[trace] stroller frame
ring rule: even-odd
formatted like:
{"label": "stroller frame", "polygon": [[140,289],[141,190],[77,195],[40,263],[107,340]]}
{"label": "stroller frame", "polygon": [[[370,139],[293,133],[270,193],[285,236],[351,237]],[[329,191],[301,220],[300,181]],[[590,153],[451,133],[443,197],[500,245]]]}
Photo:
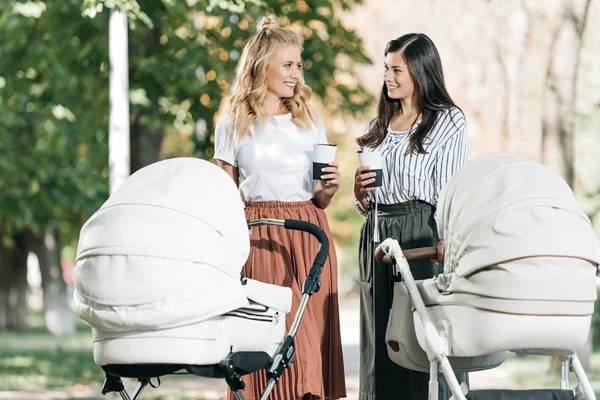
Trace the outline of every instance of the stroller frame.
{"label": "stroller frame", "polygon": [[[266,387],[260,397],[261,400],[266,400],[281,376],[294,360],[295,353],[294,338],[296,334],[310,297],[320,289],[320,279],[323,267],[329,252],[329,240],[324,231],[314,224],[298,220],[259,219],[247,222],[249,228],[264,225],[282,226],[287,229],[303,231],[315,236],[319,243],[319,249],[303,286],[301,301],[290,328],[272,358],[265,352],[241,352],[231,353],[217,365],[157,364],[127,364],[102,366],[106,376],[102,389],[102,395],[116,391],[120,396],[122,400],[136,400],[140,398],[145,388],[149,385],[156,388],[160,385],[160,377],[182,370],[194,375],[215,378],[224,378],[238,400],[245,400],[241,390],[246,388],[241,376],[261,370],[266,369],[269,380]],[[121,377],[138,379],[138,384],[130,397],[123,384]],[[154,378],[158,379],[156,385],[151,382]]]}
{"label": "stroller frame", "polygon": [[[413,305],[422,321],[424,329],[424,336],[428,349],[424,349],[427,353],[430,363],[429,400],[438,400],[438,371],[441,371],[452,393],[452,400],[467,400],[468,389],[460,386],[448,359],[448,346],[444,331],[437,329],[429,317],[426,307],[413,277],[408,263],[408,259],[423,259],[436,257],[437,249],[431,248],[411,249],[403,252],[397,240],[389,238],[383,241],[376,249],[375,257],[378,261],[392,265],[403,278],[411,297]],[[559,390],[569,390],[569,372],[574,372],[578,380],[576,387],[572,391],[572,399],[577,399],[583,395],[589,400],[595,400],[596,397],[587,376],[577,355],[573,354],[561,359],[561,378],[559,384]],[[519,352],[519,354],[527,354],[527,352]]]}

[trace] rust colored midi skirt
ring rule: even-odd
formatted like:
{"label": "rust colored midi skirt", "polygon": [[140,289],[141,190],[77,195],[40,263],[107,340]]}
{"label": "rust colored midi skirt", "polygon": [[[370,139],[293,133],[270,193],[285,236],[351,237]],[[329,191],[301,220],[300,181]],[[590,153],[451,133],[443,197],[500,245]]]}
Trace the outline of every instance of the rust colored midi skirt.
{"label": "rust colored midi skirt", "polygon": [[[323,269],[320,290],[310,298],[295,338],[295,360],[290,367],[286,370],[268,398],[278,400],[293,400],[303,397],[326,399],[338,399],[346,396],[344,370],[340,331],[338,301],[338,268],[336,255],[325,212],[310,201],[303,202],[259,202],[246,204],[246,219],[251,220],[266,218],[303,220],[317,225],[327,233],[330,243],[330,252]],[[292,288],[292,308],[286,319],[286,333],[290,327],[301,300],[303,283],[310,270],[319,246],[318,241],[311,235],[304,232],[288,230],[279,226],[261,226],[251,229],[251,251],[243,272],[247,277],[264,282]],[[243,377],[247,387],[243,393],[247,400],[258,399],[267,384],[266,371],[262,370]],[[228,399],[234,399],[233,393],[229,392]]]}

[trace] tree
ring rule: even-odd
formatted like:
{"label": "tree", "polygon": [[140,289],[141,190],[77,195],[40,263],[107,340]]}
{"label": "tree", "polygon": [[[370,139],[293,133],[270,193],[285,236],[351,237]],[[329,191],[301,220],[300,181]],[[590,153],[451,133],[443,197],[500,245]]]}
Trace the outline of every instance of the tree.
{"label": "tree", "polygon": [[[551,42],[550,61],[547,66],[544,98],[545,102],[544,107],[542,137],[542,162],[555,168],[573,189],[575,181],[575,127],[577,78],[583,38],[590,6],[591,0],[562,1],[558,20],[550,32]],[[592,351],[592,334],[585,345],[577,352],[585,370],[590,372],[591,368],[590,358]],[[553,359],[550,370],[560,371],[560,367],[557,359]]]}
{"label": "tree", "polygon": [[542,136],[542,161],[557,168],[570,186],[574,187],[575,172],[574,167],[576,92],[577,76],[583,37],[591,0],[562,1],[558,17],[550,33],[551,40],[550,59],[546,69],[546,81],[544,97],[545,101],[544,108]]}
{"label": "tree", "polygon": [[[129,14],[133,27],[130,33],[131,149],[132,172],[165,156],[185,154],[208,158],[212,156],[213,137],[204,133],[213,131],[214,118],[228,89],[244,43],[254,30],[257,19],[269,13],[280,15],[283,24],[298,30],[306,39],[304,56],[307,82],[318,96],[332,103],[342,112],[356,113],[362,111],[373,97],[362,87],[338,83],[334,74],[352,69],[335,63],[341,57],[351,58],[358,64],[369,62],[358,36],[344,27],[336,16],[336,6],[347,10],[357,1],[312,1],[286,2],[278,1],[260,2],[175,2],[166,0],[146,3],[141,9],[136,1],[87,1],[88,15],[95,16],[95,11],[117,6],[132,10]],[[164,137],[171,137],[167,142],[164,146]]]}
{"label": "tree", "polygon": [[106,46],[99,31],[100,21],[85,20],[73,2],[29,3],[23,4],[12,1],[0,4],[0,69],[2,76],[0,98],[2,142],[0,146],[0,229],[3,241],[0,247],[0,275],[18,277],[12,288],[18,302],[0,302],[0,329],[22,329],[25,325],[26,258],[29,250],[37,253],[42,273],[47,327],[54,333],[67,333],[74,331],[74,319],[70,310],[60,267],[60,243],[74,238],[82,221],[92,213],[106,196],[106,138],[103,129],[105,114],[95,112],[105,108],[107,87],[103,82],[106,74],[100,68]]}
{"label": "tree", "polygon": [[[359,113],[373,97],[363,87],[338,82],[337,74],[352,70],[352,64],[369,62],[357,34],[344,28],[337,16],[338,8],[347,9],[359,1],[299,1],[292,4],[276,1],[182,1],[164,0],[144,3],[143,10],[135,0],[72,0],[20,3],[12,0],[0,3],[0,130],[3,136],[0,146],[0,233],[3,244],[0,248],[0,277],[12,277],[11,289],[0,283],[0,300],[10,296],[18,300],[19,307],[0,301],[0,329],[22,329],[25,321],[25,262],[22,255],[30,251],[38,253],[44,279],[46,316],[63,315],[64,324],[58,323],[54,332],[68,332],[73,326],[66,308],[65,288],[58,271],[62,244],[73,243],[82,224],[107,198],[108,158],[108,14],[105,9],[120,7],[125,8],[131,28],[129,39],[130,58],[129,63],[131,116],[131,168],[132,172],[161,158],[179,155],[211,158],[214,120],[231,81],[244,42],[253,31],[257,18],[271,12],[280,15],[283,24],[298,30],[306,37],[305,54],[306,79],[318,96],[340,112]],[[353,62],[336,64],[339,57]]]}

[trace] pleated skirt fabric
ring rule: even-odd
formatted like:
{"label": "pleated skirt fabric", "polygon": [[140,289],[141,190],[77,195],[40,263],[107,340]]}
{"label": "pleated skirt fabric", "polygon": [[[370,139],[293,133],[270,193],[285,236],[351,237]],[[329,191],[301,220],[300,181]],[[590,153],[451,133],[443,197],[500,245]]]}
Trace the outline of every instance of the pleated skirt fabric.
{"label": "pleated skirt fabric", "polygon": [[[330,252],[323,269],[320,290],[310,298],[295,338],[296,358],[275,386],[269,398],[279,400],[294,400],[300,398],[338,399],[346,396],[345,380],[340,331],[338,300],[338,268],[336,254],[325,212],[310,201],[304,202],[259,202],[246,204],[246,219],[253,220],[266,218],[283,219],[295,219],[313,223],[325,231],[330,240]],[[319,244],[315,237],[305,232],[288,230],[283,227],[267,225],[253,228],[251,234],[251,252],[243,271],[247,277],[264,282],[292,288],[292,309],[286,318],[286,326],[289,330],[302,296],[302,288],[319,248]],[[267,384],[266,372],[263,370],[243,377],[247,387],[243,394],[247,400],[258,399]],[[230,392],[228,397],[233,400],[235,396]]]}

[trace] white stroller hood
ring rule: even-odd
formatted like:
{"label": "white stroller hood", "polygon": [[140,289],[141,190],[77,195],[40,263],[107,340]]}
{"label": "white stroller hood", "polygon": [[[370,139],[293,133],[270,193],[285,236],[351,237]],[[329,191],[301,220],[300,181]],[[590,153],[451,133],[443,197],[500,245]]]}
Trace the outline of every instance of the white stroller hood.
{"label": "white stroller hood", "polygon": [[[107,378],[101,393],[118,392],[122,398],[129,398],[120,377],[136,378],[140,381],[131,399],[138,398],[151,379],[181,371],[200,376],[224,377],[236,398],[244,399],[241,391],[245,386],[242,376],[263,369],[267,371],[268,382],[260,398],[267,398],[280,376],[295,358],[294,339],[309,298],[318,288],[319,279],[329,248],[328,236],[316,225],[300,220],[261,219],[247,222],[238,189],[226,172],[210,162],[189,158],[181,158],[157,162],[134,173],[86,223],[81,230],[75,268],[74,312],[92,327],[94,361],[104,369]],[[287,315],[293,306],[291,288],[242,277],[242,269],[250,252],[249,227],[268,225],[309,233],[321,244],[304,285],[299,305],[286,336]]]}
{"label": "white stroller hood", "polygon": [[[439,234],[445,241],[444,272],[436,278],[418,282],[419,289],[430,314],[437,320],[445,320],[450,328],[447,336],[451,355],[459,357],[477,356],[503,350],[512,350],[556,353],[565,352],[569,354],[583,344],[588,336],[597,291],[595,275],[600,258],[589,219],[580,209],[571,190],[564,180],[549,168],[521,156],[503,153],[480,156],[464,165],[450,181],[441,196],[437,217]],[[418,340],[423,345],[418,314],[414,314]],[[471,330],[471,326],[481,327],[476,331]]]}
{"label": "white stroller hood", "polygon": [[[548,168],[524,157],[505,152],[481,156],[465,164],[451,179],[441,194],[436,215],[439,237],[445,239],[444,271],[436,277],[415,282],[408,263],[396,239],[387,238],[377,249],[392,260],[397,260],[396,266],[405,280],[394,284],[394,298],[386,335],[389,357],[396,363],[412,370],[435,371],[440,365],[455,398],[465,398],[453,372],[492,368],[503,362],[508,351],[530,354],[554,355],[563,358],[561,389],[568,388],[568,372],[571,363],[588,398],[595,398],[575,353],[588,338],[596,293],[596,271],[600,258],[589,219],[580,209],[571,190],[564,180]],[[475,394],[467,398],[537,398],[538,394],[496,392]],[[433,373],[430,385],[430,398],[437,398],[437,377]],[[539,398],[559,398],[542,392]],[[574,398],[573,392],[567,398]]]}
{"label": "white stroller hood", "polygon": [[519,155],[507,153],[495,153],[479,157],[464,165],[451,180],[441,194],[436,217],[440,238],[445,239],[444,273],[454,273],[459,276],[466,276],[484,267],[526,257],[536,257],[540,256],[580,258],[597,264],[600,259],[594,240],[592,226],[587,216],[581,211],[571,190],[564,180],[549,168]]}
{"label": "white stroller hood", "polygon": [[[249,235],[242,202],[235,184],[225,172],[212,163],[193,158],[178,158],[155,163],[134,173],[86,223],[81,230],[76,262],[74,304],[75,312],[95,328],[104,331],[120,332],[149,329],[165,329],[203,321],[248,305],[248,289],[240,284],[240,273],[249,253]],[[266,304],[285,312],[289,310],[288,299],[284,299],[280,305]]]}

